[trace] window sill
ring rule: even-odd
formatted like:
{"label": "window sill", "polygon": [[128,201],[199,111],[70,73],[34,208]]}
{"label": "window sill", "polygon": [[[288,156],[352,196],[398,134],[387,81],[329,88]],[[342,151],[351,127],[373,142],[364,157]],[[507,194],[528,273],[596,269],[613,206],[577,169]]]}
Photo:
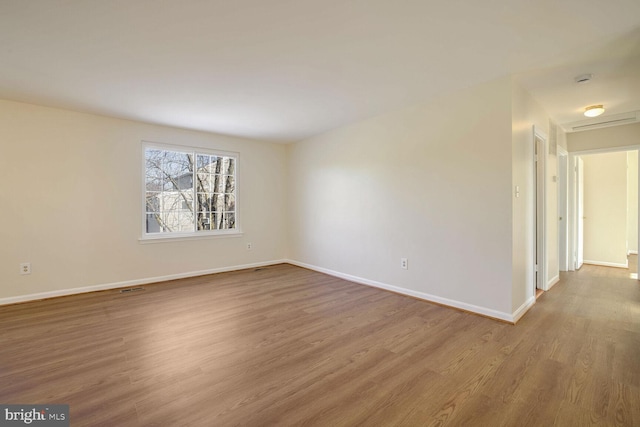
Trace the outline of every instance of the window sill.
{"label": "window sill", "polygon": [[165,243],[181,241],[203,240],[225,238],[233,238],[242,237],[244,233],[236,230],[232,232],[214,233],[192,234],[178,234],[169,236],[165,235],[153,236],[145,236],[138,239],[140,244]]}

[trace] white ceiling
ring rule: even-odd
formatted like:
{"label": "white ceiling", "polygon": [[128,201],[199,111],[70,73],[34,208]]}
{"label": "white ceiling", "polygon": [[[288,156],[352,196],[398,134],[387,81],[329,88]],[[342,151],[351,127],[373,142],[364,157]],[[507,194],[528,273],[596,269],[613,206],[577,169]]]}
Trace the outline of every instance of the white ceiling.
{"label": "white ceiling", "polygon": [[[297,141],[366,117],[428,100],[443,94],[514,73],[559,123],[579,120],[585,105],[604,102],[608,115],[640,109],[640,0],[487,0],[480,2],[466,0],[179,0],[0,0],[0,98],[22,101],[150,122],[272,141]],[[586,72],[596,75],[590,84],[578,87],[572,77]]]}

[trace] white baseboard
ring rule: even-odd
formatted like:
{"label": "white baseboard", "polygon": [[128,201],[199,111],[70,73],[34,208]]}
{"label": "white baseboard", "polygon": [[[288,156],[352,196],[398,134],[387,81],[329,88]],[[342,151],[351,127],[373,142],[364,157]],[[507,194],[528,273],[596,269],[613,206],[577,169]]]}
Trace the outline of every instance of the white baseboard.
{"label": "white baseboard", "polygon": [[628,268],[628,262],[622,263],[616,263],[600,261],[586,260],[583,261],[584,264],[603,266],[621,268]]}
{"label": "white baseboard", "polygon": [[455,308],[511,323],[515,323],[535,302],[535,298],[526,302],[515,312],[511,314],[490,309],[454,300],[433,295],[375,281],[351,275],[289,259],[285,262],[298,266],[360,284],[370,286],[413,297],[438,304]]}
{"label": "white baseboard", "polygon": [[629,250],[627,254],[628,255],[638,255],[638,251],[636,250]]}
{"label": "white baseboard", "polygon": [[546,289],[547,291],[551,289],[554,285],[558,283],[560,279],[559,275],[556,275],[556,276],[549,280],[547,284]]}
{"label": "white baseboard", "polygon": [[115,289],[161,282],[199,276],[278,264],[287,263],[319,272],[360,284],[378,288],[455,308],[511,323],[517,322],[535,302],[535,296],[527,301],[512,314],[498,311],[458,301],[371,280],[288,259],[283,259],[256,263],[232,266],[203,270],[117,282],[31,294],[4,298],[0,298],[0,306],[5,305],[85,293]]}
{"label": "white baseboard", "polygon": [[45,292],[5,298],[0,298],[0,306],[10,304],[39,300],[63,296],[99,291],[142,285],[173,280],[239,270],[278,264],[288,262],[285,260],[275,260],[263,262],[255,263],[225,267],[161,276],[111,283],[75,288]]}
{"label": "white baseboard", "polygon": [[526,301],[514,312],[512,316],[513,320],[512,322],[515,323],[535,304],[536,300],[535,295],[531,297]]}

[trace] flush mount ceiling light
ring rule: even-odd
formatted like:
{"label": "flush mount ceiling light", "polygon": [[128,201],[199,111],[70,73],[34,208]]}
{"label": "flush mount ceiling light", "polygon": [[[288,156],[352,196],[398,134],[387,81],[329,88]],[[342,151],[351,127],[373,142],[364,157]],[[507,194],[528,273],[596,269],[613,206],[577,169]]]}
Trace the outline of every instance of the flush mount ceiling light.
{"label": "flush mount ceiling light", "polygon": [[602,114],[605,110],[602,105],[591,105],[593,106],[586,107],[585,110],[584,115],[587,117],[596,117]]}

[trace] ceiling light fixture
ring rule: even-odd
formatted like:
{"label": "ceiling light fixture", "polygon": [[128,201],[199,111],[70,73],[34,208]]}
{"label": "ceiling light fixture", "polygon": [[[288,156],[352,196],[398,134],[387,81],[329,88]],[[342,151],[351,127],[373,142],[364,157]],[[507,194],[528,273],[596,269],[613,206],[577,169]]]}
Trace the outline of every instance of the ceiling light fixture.
{"label": "ceiling light fixture", "polygon": [[586,107],[585,110],[584,115],[587,117],[596,117],[602,114],[605,110],[602,105],[591,105],[593,106]]}

